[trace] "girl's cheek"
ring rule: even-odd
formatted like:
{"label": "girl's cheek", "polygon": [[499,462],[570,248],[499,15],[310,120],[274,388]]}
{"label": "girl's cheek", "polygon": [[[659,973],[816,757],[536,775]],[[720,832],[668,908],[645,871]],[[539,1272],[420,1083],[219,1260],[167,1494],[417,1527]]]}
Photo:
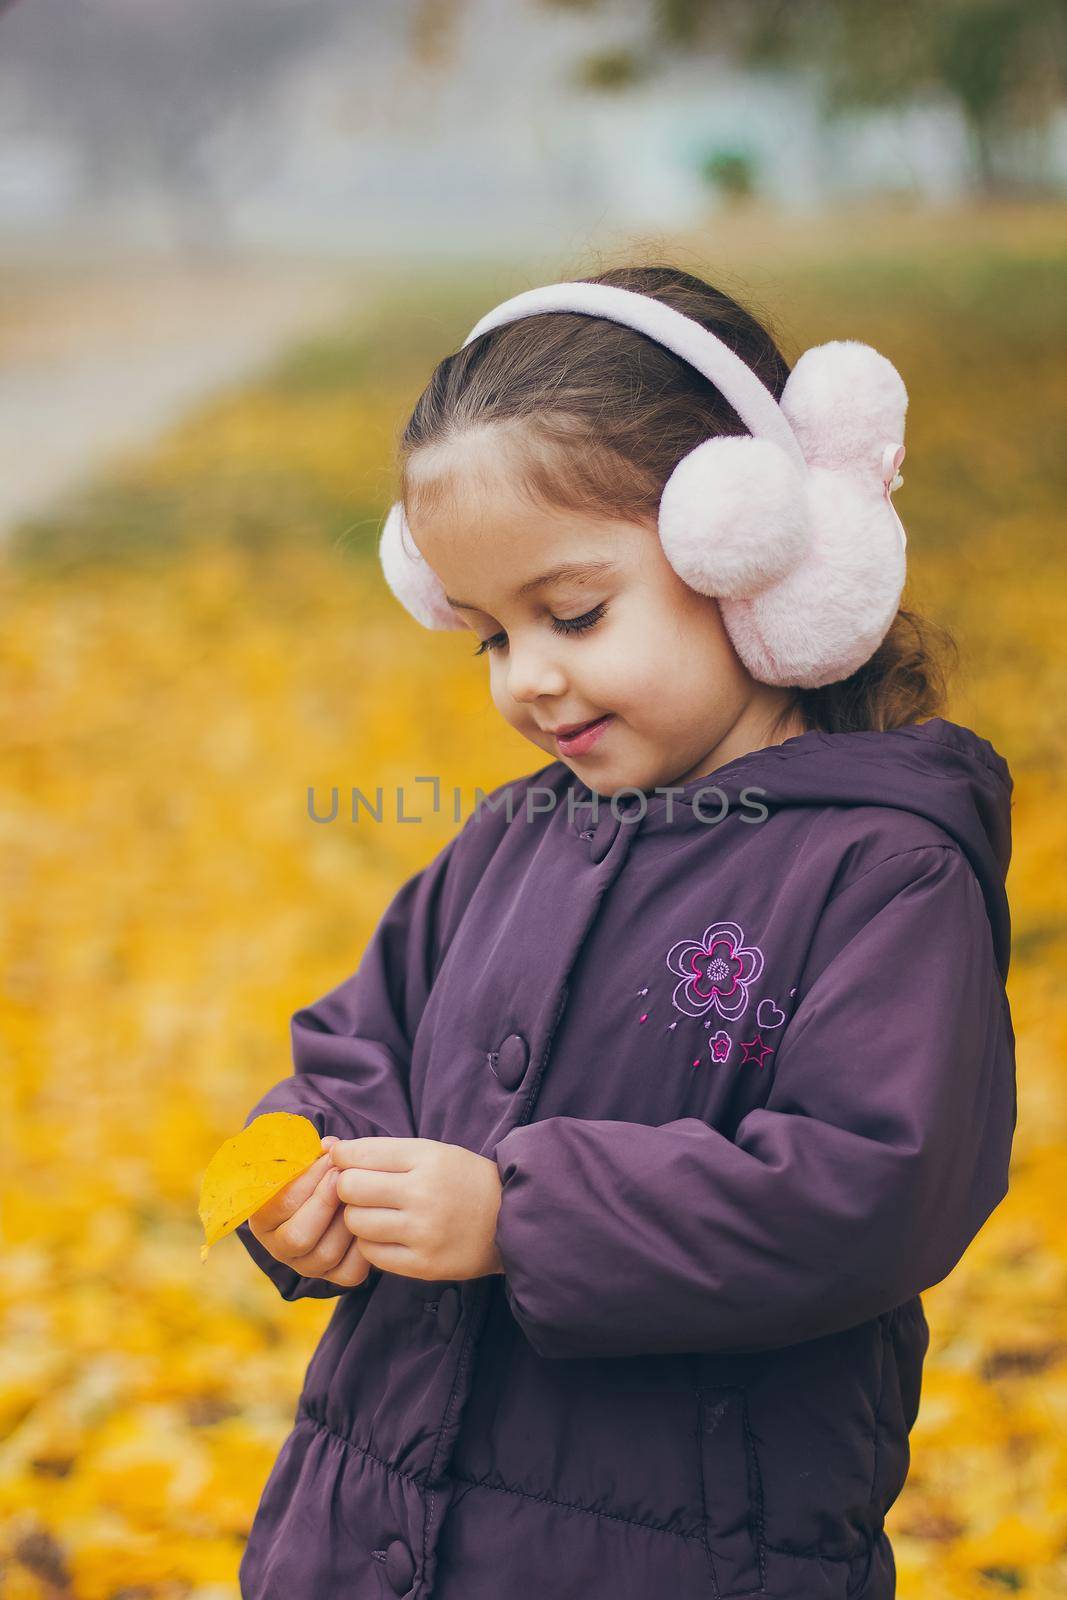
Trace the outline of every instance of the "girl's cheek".
{"label": "girl's cheek", "polygon": [[493,704],[503,717],[510,722],[514,723],[519,719],[520,708],[513,703],[506,694],[502,678],[497,671],[493,670],[491,674],[490,691],[490,697]]}

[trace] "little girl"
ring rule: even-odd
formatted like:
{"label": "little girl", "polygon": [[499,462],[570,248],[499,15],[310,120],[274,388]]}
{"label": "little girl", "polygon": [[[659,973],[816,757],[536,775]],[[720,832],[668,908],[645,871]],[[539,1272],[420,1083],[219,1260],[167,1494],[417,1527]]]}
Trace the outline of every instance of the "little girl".
{"label": "little girl", "polygon": [[294,1425],[265,1487],[240,1569],[246,1600],[653,1600],[891,1600],[896,1569],[883,1521],[905,1482],[929,1334],[919,1294],[945,1277],[1007,1191],[1015,1112],[1014,1036],[1006,997],[1011,775],[990,743],[944,717],[934,630],[901,606],[906,537],[893,508],[907,397],[896,369],[865,344],[838,341],[806,351],[791,373],[767,330],[725,294],[681,271],[646,266],[526,292],[496,308],[434,372],[402,436],[402,498],[384,526],[380,556],[390,588],[423,625],[471,631],[501,715],[547,757],[535,772],[495,788],[435,859],[398,889],[353,975],[291,1019],[296,1070],[252,1109],[303,1112],[324,1135],[321,1159],[237,1231],[284,1297],[335,1296],[335,1311],[307,1370]]}

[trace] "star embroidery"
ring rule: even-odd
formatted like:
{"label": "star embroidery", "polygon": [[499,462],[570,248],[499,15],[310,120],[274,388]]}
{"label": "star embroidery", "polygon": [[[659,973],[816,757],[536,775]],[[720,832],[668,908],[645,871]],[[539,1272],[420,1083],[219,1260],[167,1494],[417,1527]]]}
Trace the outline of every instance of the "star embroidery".
{"label": "star embroidery", "polygon": [[740,1064],[754,1063],[762,1069],[764,1062],[764,1058],[774,1053],[772,1049],[764,1045],[758,1032],[751,1041],[740,1041],[742,1049],[745,1053]]}

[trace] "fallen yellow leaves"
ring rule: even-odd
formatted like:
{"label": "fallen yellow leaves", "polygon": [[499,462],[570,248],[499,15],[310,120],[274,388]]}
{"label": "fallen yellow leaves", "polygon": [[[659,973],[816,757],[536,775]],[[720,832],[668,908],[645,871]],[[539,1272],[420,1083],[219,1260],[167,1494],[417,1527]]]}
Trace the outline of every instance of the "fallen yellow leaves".
{"label": "fallen yellow leaves", "polygon": [[272,1111],[259,1116],[219,1148],[204,1171],[199,1202],[199,1214],[205,1230],[205,1242],[201,1247],[201,1260],[205,1260],[211,1246],[247,1219],[322,1154],[321,1138],[314,1124],[302,1115]]}

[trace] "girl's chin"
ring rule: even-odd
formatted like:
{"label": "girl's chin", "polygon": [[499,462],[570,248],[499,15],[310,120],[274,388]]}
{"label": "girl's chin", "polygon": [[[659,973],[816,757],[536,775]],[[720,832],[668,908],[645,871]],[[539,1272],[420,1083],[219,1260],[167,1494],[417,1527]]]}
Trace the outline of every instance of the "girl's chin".
{"label": "girl's chin", "polygon": [[635,792],[644,791],[650,796],[656,780],[649,780],[617,759],[612,762],[597,762],[590,756],[583,760],[578,758],[561,758],[574,774],[588,787],[607,797],[622,792],[625,801],[632,802]]}

